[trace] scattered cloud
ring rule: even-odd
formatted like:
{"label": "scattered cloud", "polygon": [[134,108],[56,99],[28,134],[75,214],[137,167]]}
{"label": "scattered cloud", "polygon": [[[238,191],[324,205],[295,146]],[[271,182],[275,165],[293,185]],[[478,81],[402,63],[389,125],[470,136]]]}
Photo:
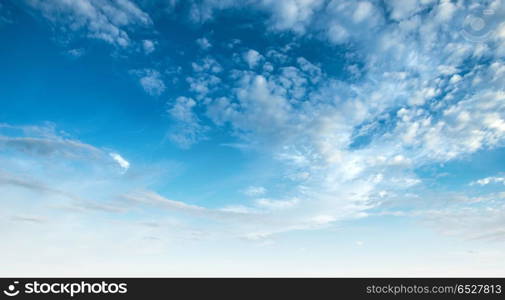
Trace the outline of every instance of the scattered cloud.
{"label": "scattered cloud", "polygon": [[152,21],[148,14],[140,9],[134,2],[127,0],[116,1],[94,0],[80,0],[72,1],[58,0],[49,2],[38,0],[26,0],[25,2],[31,7],[39,11],[49,20],[58,26],[64,25],[68,31],[75,32],[83,31],[85,36],[94,39],[99,39],[116,46],[123,47],[128,47],[132,43],[128,31],[130,28],[151,26]]}
{"label": "scattered cloud", "polygon": [[155,51],[156,47],[156,45],[154,41],[150,40],[143,40],[142,43],[142,47],[145,54],[150,54]]}
{"label": "scattered cloud", "polygon": [[203,37],[196,40],[197,45],[203,50],[206,50],[212,47],[212,45],[207,38]]}
{"label": "scattered cloud", "polygon": [[259,62],[263,59],[263,56],[258,52],[255,50],[251,49],[249,50],[243,54],[243,58],[244,60],[248,65],[251,69],[255,68]]}
{"label": "scattered cloud", "polygon": [[[275,32],[289,30],[300,36],[316,37],[342,48],[346,56],[343,60],[357,82],[336,77],[320,62],[312,62],[306,58],[293,56],[289,49],[271,49],[263,55],[252,49],[237,53],[232,67],[207,56],[206,60],[220,66],[219,72],[211,72],[209,67],[192,66],[196,75],[188,82],[198,101],[193,107],[206,111],[206,115],[219,128],[231,128],[237,144],[266,153],[284,164],[283,177],[291,180],[290,189],[302,200],[296,205],[305,210],[305,200],[320,208],[309,216],[299,213],[296,217],[299,223],[327,224],[342,219],[341,210],[330,199],[337,198],[355,209],[353,216],[381,204],[399,191],[424,188],[424,182],[414,173],[417,168],[460,159],[477,152],[502,146],[505,139],[503,108],[504,95],[501,90],[503,67],[496,55],[498,45],[491,42],[485,45],[474,43],[452,34],[468,11],[462,4],[447,2],[392,1],[385,9],[372,2],[308,1],[293,1],[282,2],[264,1],[259,5],[245,2],[242,7],[264,10],[270,13],[266,28]],[[237,4],[217,5],[207,0],[208,17],[199,20],[211,23],[218,9],[233,9]],[[262,199],[263,206],[287,203]],[[496,61],[490,64],[481,62],[482,57]],[[194,80],[203,73],[208,80]]]}
{"label": "scattered cloud", "polygon": [[138,77],[139,77],[139,81],[145,92],[152,96],[159,96],[165,92],[166,87],[162,79],[162,77],[159,71],[152,69],[144,69],[142,70],[136,70],[130,71]]}
{"label": "scattered cloud", "polygon": [[[264,240],[286,231],[326,228],[340,221],[367,217],[370,211],[389,205],[411,205],[409,193],[415,190],[421,194],[430,188],[417,171],[466,158],[478,152],[503,147],[505,140],[505,66],[502,60],[505,50],[505,27],[496,25],[489,36],[464,35],[464,21],[473,9],[494,9],[489,24],[497,24],[505,14],[495,1],[471,4],[451,1],[392,1],[381,4],[370,1],[285,0],[233,1],[186,1],[190,20],[197,23],[218,21],[219,11],[236,8],[263,12],[265,29],[273,36],[295,36],[293,44],[264,47],[248,44],[247,39],[221,41],[204,37],[196,39],[197,46],[206,51],[197,51],[175,75],[136,65],[132,72],[148,95],[161,96],[166,90],[165,79],[181,80],[181,96],[170,101],[166,113],[171,120],[166,137],[180,148],[187,149],[211,137],[210,131],[227,140],[221,144],[231,145],[243,152],[269,158],[268,163],[277,166],[271,179],[284,194],[278,199],[266,197],[267,189],[261,186],[251,186],[242,191],[246,199],[223,199],[223,207],[214,208],[172,200],[151,191],[151,186],[135,180],[137,175],[126,159],[114,151],[85,143],[56,131],[52,126],[16,126],[0,123],[0,154],[3,167],[16,170],[12,173],[0,173],[0,187],[16,187],[71,199],[75,210],[122,213],[131,205],[140,210],[151,206],[163,208],[167,213],[178,212],[189,215],[194,219],[184,221],[199,229],[210,227],[210,231],[251,240]],[[151,31],[137,36],[138,29],[153,29],[154,24],[148,12],[130,0],[107,1],[103,0],[54,1],[26,0],[27,4],[65,32],[107,42],[119,49],[126,49],[134,44],[146,54],[162,51]],[[463,236],[469,239],[502,239],[504,235],[502,197],[498,194],[456,198],[454,206],[430,209],[431,202],[425,199],[423,210],[394,212],[389,215],[421,217],[444,234]],[[505,184],[505,178],[494,176],[472,181],[470,185]],[[72,173],[88,180],[83,188],[64,176]],[[165,61],[156,61],[156,55],[141,57],[161,71]],[[117,173],[101,171],[109,166],[122,169],[120,183],[112,180]],[[63,187],[57,187],[45,170],[49,164]],[[222,45],[226,45],[231,57],[213,54]],[[77,58],[85,53],[80,47],[66,51]],[[319,56],[301,54],[307,46],[315,48]],[[100,198],[95,201],[84,201],[73,194],[81,195]],[[104,191],[110,186],[110,193],[101,197],[92,190]],[[35,178],[24,178],[29,165]],[[119,196],[128,203],[106,201]],[[183,4],[179,1],[170,1],[170,8]],[[212,219],[211,226],[200,219]]]}

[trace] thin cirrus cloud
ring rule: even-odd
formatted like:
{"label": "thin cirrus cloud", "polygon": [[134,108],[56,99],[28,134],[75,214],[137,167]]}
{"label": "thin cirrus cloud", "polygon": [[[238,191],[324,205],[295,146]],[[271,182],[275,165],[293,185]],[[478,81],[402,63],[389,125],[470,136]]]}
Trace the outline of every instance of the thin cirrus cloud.
{"label": "thin cirrus cloud", "polygon": [[258,196],[264,195],[267,191],[266,188],[265,188],[261,186],[248,186],[243,192],[245,195],[253,197]]}
{"label": "thin cirrus cloud", "polygon": [[3,155],[7,157],[11,154],[15,155],[22,154],[22,157],[31,159],[35,158],[50,159],[63,163],[67,161],[88,161],[94,163],[98,163],[102,162],[108,164],[112,163],[126,171],[131,164],[118,153],[113,153],[109,154],[104,150],[58,133],[53,124],[38,126],[17,126],[6,124],[0,124],[0,136],[0,144]]}
{"label": "thin cirrus cloud", "polygon": [[470,183],[470,185],[478,185],[482,186],[494,183],[500,183],[505,184],[505,177],[499,177],[491,176],[493,177],[488,177],[477,180]]}

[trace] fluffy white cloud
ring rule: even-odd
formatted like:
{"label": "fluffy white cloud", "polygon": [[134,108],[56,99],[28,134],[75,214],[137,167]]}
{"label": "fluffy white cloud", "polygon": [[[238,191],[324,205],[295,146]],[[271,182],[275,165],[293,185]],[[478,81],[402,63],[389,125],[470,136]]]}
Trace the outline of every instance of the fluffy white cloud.
{"label": "fluffy white cloud", "polygon": [[130,163],[126,160],[119,154],[117,153],[110,153],[110,155],[118,164],[124,171],[125,172],[129,169],[130,165]]}
{"label": "fluffy white cloud", "polygon": [[196,73],[210,73],[214,74],[219,73],[223,70],[221,65],[214,59],[211,57],[206,57],[201,60],[201,61],[194,63],[191,64],[191,65],[193,69]]}
{"label": "fluffy white cloud", "polygon": [[199,100],[203,99],[210,93],[215,90],[218,85],[222,83],[221,79],[218,75],[223,69],[221,65],[214,59],[210,57],[206,57],[201,60],[197,62],[193,62],[191,65],[193,70],[195,74],[186,78],[186,81],[189,85],[189,90],[195,93],[195,98]]}
{"label": "fluffy white cloud", "polygon": [[239,135],[245,135],[253,134],[255,142],[263,143],[262,139],[272,140],[274,136],[280,138],[282,134],[287,133],[287,130],[278,131],[281,128],[287,126],[291,116],[288,112],[290,107],[287,101],[282,95],[278,95],[273,89],[274,86],[262,75],[256,75],[245,72],[238,83],[235,95],[239,105],[235,103],[231,103],[225,98],[221,98],[209,106],[209,116],[218,123],[226,122],[230,122]]}
{"label": "fluffy white cloud", "polygon": [[500,93],[486,92],[471,97],[441,111],[443,117],[437,120],[427,111],[421,109],[403,110],[399,111],[400,120],[394,134],[401,137],[406,147],[414,147],[417,151],[416,155],[418,159],[448,160],[453,159],[462,155],[475,152],[480,149],[493,148],[502,144],[505,137],[503,128],[504,116],[495,112],[502,110],[504,96]]}
{"label": "fluffy white cloud", "polygon": [[162,79],[160,72],[156,70],[152,69],[146,69],[142,70],[135,70],[130,72],[134,74],[139,78],[140,84],[147,93],[152,96],[159,96],[165,91],[166,87]]}
{"label": "fluffy white cloud", "polygon": [[263,59],[263,57],[260,53],[253,49],[251,49],[249,50],[243,54],[243,58],[248,65],[251,69],[255,68],[259,62]]}
{"label": "fluffy white cloud", "polygon": [[392,1],[389,1],[386,3],[391,11],[391,18],[395,20],[400,20],[408,18],[417,12],[419,12],[422,8],[418,0],[396,0]]}
{"label": "fluffy white cloud", "polygon": [[265,0],[261,0],[259,6],[262,8],[272,13],[270,21],[275,30],[292,30],[298,33],[304,33],[307,27],[312,21],[315,12],[323,6],[324,2],[323,0],[289,0],[285,1]]}
{"label": "fluffy white cloud", "polygon": [[143,40],[142,43],[143,51],[147,54],[149,54],[155,51],[156,48],[155,43],[154,41],[150,40]]}

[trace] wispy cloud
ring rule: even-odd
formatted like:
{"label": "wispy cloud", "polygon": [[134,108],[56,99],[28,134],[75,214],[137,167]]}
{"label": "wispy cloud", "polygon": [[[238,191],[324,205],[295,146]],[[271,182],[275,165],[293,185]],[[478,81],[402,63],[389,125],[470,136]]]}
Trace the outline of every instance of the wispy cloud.
{"label": "wispy cloud", "polygon": [[480,186],[487,185],[493,183],[500,183],[505,184],[505,177],[487,177],[485,178],[484,178],[471,182],[470,185],[482,185]]}
{"label": "wispy cloud", "polygon": [[138,26],[142,27],[151,25],[152,21],[148,14],[143,11],[133,2],[128,0],[116,1],[92,0],[84,0],[68,1],[60,0],[48,2],[37,0],[26,0],[29,6],[41,11],[46,18],[58,25],[67,26],[67,29],[74,32],[83,31],[85,36],[96,39],[99,39],[120,47],[128,47],[132,43],[127,29]]}
{"label": "wispy cloud", "polygon": [[261,186],[248,186],[243,192],[244,194],[248,196],[253,197],[264,195],[267,191],[266,188],[265,188]]}

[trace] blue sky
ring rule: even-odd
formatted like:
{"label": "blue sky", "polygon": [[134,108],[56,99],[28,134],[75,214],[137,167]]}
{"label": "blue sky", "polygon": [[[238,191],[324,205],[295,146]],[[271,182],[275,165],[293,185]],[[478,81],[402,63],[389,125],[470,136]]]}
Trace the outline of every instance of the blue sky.
{"label": "blue sky", "polygon": [[505,229],[505,89],[505,6],[499,1],[406,0],[402,1],[272,0],[137,0],[35,0],[9,1],[0,2],[0,232],[8,243],[0,249],[1,275],[18,276],[446,276],[503,276]]}

